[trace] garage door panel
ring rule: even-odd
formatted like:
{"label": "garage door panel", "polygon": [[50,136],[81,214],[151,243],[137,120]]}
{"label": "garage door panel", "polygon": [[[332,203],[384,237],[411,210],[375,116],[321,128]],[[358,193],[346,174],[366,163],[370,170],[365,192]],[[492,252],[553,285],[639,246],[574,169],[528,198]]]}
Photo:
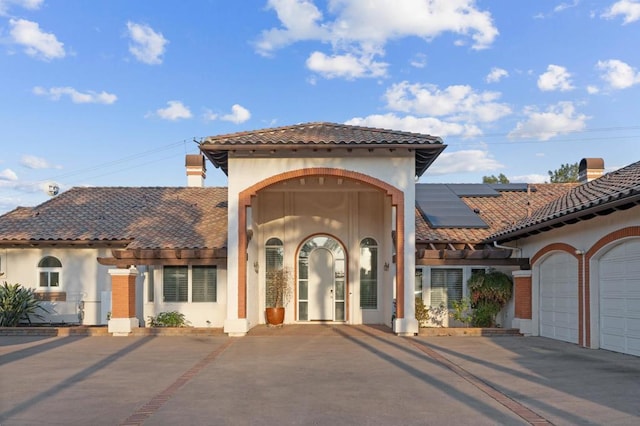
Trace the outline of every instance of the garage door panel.
{"label": "garage door panel", "polygon": [[554,253],[541,263],[539,270],[540,281],[539,290],[539,319],[540,335],[542,336],[574,343],[578,343],[578,312],[577,281],[577,259],[565,253]]}
{"label": "garage door panel", "polygon": [[600,346],[605,349],[636,355],[640,355],[640,239],[621,243],[607,252],[599,261],[600,313]]}

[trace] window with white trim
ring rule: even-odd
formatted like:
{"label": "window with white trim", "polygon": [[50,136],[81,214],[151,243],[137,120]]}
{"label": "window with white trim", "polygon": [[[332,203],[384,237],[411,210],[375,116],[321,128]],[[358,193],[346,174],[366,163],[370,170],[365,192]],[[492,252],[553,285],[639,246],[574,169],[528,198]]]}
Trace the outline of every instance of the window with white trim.
{"label": "window with white trim", "polygon": [[163,266],[163,302],[217,302],[217,268],[214,266]]}
{"label": "window with white trim", "polygon": [[62,267],[60,260],[52,256],[46,256],[38,262],[39,278],[39,288],[60,288]]}
{"label": "window with white trim", "polygon": [[430,301],[430,307],[437,307],[442,305],[448,308],[453,308],[453,301],[462,301],[463,291],[463,269],[437,269],[433,268],[431,272]]}
{"label": "window with white trim", "polygon": [[377,309],[378,289],[377,283],[378,261],[378,251],[377,242],[372,238],[366,238],[361,241],[360,248],[360,307],[363,309]]}

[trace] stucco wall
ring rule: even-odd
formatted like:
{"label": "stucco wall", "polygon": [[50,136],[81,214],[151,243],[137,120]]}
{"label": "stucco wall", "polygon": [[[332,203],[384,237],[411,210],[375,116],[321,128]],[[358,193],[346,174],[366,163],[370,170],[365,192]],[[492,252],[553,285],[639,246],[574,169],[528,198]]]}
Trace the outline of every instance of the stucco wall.
{"label": "stucco wall", "polygon": [[[49,315],[45,315],[45,322],[64,323],[80,323],[90,325],[101,324],[100,312],[101,308],[101,292],[110,290],[111,283],[107,267],[98,264],[96,258],[110,255],[107,249],[69,249],[47,248],[13,248],[1,250],[1,258],[2,270],[5,274],[1,280],[12,284],[17,283],[40,292],[48,292],[53,291],[66,293],[66,302],[43,302],[44,306],[53,312]],[[39,270],[37,266],[40,260],[46,256],[52,256],[58,258],[62,265],[59,287],[45,288],[39,287]],[[78,315],[83,311],[83,319]],[[79,307],[81,301],[83,306]]]}

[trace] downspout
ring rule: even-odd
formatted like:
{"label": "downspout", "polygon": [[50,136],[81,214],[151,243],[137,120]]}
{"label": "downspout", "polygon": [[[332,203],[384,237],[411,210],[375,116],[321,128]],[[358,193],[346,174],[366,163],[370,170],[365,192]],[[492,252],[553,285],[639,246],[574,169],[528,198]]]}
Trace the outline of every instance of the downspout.
{"label": "downspout", "polygon": [[519,252],[518,256],[520,259],[522,249],[518,247],[512,247],[501,245],[498,244],[497,241],[493,241],[493,244],[495,248],[504,249],[516,250]]}

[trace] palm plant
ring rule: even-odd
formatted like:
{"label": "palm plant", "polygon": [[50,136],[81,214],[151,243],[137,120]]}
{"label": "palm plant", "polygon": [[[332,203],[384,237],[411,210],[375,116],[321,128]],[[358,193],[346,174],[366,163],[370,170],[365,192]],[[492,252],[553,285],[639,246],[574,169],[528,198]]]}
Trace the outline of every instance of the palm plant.
{"label": "palm plant", "polygon": [[5,282],[0,287],[0,326],[7,327],[14,327],[24,320],[31,324],[31,316],[41,320],[45,317],[39,312],[48,313],[49,311],[43,307],[37,298],[34,290],[23,287],[19,284],[9,284]]}

